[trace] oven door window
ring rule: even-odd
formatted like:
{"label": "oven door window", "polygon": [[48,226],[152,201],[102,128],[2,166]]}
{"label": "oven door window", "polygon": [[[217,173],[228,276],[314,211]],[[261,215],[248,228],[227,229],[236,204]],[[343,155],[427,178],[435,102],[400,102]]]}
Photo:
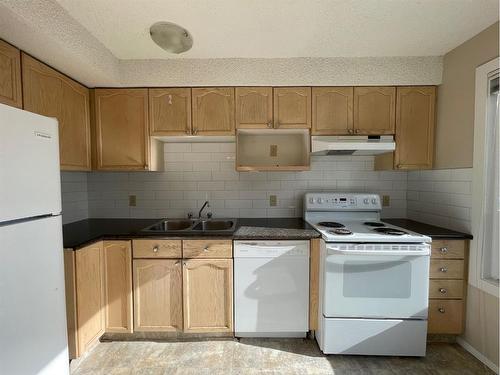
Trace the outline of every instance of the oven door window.
{"label": "oven door window", "polygon": [[378,261],[361,261],[354,260],[350,261],[346,261],[343,266],[343,293],[344,297],[359,298],[393,298],[406,299],[411,297],[411,284],[412,274],[411,263],[407,261],[382,262]]}

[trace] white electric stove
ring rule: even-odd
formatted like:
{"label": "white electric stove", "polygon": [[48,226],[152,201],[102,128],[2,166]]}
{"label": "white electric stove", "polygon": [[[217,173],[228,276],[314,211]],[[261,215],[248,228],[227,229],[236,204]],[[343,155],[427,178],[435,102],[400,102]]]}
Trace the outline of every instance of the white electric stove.
{"label": "white electric stove", "polygon": [[381,203],[378,194],[332,193],[306,193],[304,200],[304,219],[322,234],[320,261],[320,283],[319,326],[316,335],[320,347],[325,354],[390,355],[405,356],[424,356],[426,348],[429,264],[431,238],[385,223],[380,219]]}

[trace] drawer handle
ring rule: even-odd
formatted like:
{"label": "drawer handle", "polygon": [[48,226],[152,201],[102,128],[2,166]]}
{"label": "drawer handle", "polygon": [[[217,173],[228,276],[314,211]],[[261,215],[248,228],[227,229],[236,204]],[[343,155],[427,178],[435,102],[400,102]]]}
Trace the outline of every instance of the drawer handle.
{"label": "drawer handle", "polygon": [[159,251],[159,247],[158,246],[154,246],[152,250],[153,250],[154,253],[157,253]]}
{"label": "drawer handle", "polygon": [[446,294],[447,292],[448,291],[444,288],[439,288],[439,292],[442,294]]}
{"label": "drawer handle", "polygon": [[439,307],[438,310],[439,313],[445,313],[445,309],[443,307]]}
{"label": "drawer handle", "polygon": [[441,272],[446,273],[448,271],[447,267],[442,267],[438,270]]}
{"label": "drawer handle", "polygon": [[439,250],[441,254],[447,254],[448,252],[448,248],[446,247],[441,247]]}
{"label": "drawer handle", "polygon": [[174,263],[174,265],[178,265],[182,262],[178,261],[177,261]]}
{"label": "drawer handle", "polygon": [[209,246],[205,246],[203,249],[204,252],[208,252],[209,250]]}

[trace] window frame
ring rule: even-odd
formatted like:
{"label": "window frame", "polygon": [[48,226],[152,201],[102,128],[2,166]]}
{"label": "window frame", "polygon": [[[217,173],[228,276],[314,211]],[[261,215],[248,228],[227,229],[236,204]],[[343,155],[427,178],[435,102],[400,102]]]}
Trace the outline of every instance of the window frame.
{"label": "window frame", "polygon": [[486,134],[488,103],[488,88],[489,78],[492,72],[499,69],[500,59],[498,57],[476,68],[475,81],[475,101],[474,124],[474,143],[472,181],[472,197],[471,220],[471,227],[474,238],[471,242],[470,251],[469,280],[470,284],[483,291],[498,297],[500,296],[498,283],[490,279],[483,278],[483,265],[484,251],[482,247],[483,242],[484,218],[484,199],[486,168],[485,164],[486,158]]}

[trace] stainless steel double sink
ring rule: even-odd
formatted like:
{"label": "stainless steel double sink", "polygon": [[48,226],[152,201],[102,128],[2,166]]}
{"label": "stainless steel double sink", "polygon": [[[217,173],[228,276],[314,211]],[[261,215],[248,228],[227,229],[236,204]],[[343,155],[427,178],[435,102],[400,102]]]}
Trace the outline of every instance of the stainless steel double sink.
{"label": "stainless steel double sink", "polygon": [[142,230],[143,232],[156,233],[171,233],[175,232],[192,233],[231,233],[235,231],[237,219],[164,219]]}

